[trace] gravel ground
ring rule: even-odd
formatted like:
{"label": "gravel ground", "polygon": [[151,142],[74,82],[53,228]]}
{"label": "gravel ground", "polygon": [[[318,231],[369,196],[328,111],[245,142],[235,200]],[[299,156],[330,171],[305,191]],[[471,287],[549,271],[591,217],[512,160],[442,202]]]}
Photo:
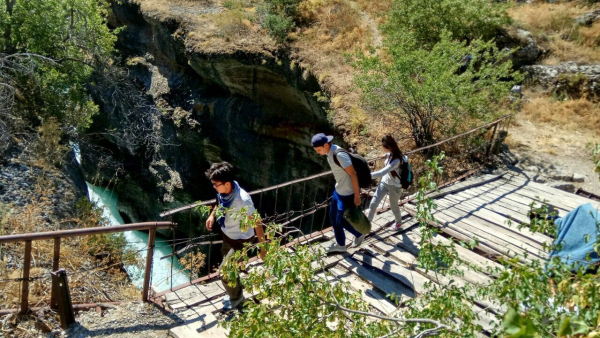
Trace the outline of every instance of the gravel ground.
{"label": "gravel ground", "polygon": [[159,309],[151,304],[137,303],[129,303],[119,305],[114,308],[103,311],[103,317],[94,310],[84,312],[80,312],[76,319],[77,323],[73,324],[67,331],[62,333],[63,336],[74,337],[139,337],[151,338],[167,337],[170,328],[179,324],[180,320],[176,316],[164,313]]}

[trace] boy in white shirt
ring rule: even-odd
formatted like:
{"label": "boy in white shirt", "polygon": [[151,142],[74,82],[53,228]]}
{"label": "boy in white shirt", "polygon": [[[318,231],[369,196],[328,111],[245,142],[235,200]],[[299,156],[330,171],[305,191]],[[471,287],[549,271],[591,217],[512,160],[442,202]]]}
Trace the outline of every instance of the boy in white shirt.
{"label": "boy in white shirt", "polygon": [[[241,227],[240,223],[244,215],[240,215],[242,208],[246,208],[247,215],[251,219],[255,209],[251,197],[246,191],[242,189],[234,179],[232,172],[233,168],[228,162],[220,162],[212,165],[206,173],[206,175],[212,182],[217,194],[218,206],[214,208],[211,214],[206,221],[206,227],[210,232],[216,222],[221,228],[223,241],[221,252],[223,256],[223,263],[236,251],[242,250],[245,243],[254,241],[255,229],[259,242],[264,242],[264,231],[261,223],[257,222],[256,228],[250,227],[244,231]],[[222,275],[222,283],[228,295],[225,299],[223,310],[227,311],[238,307],[244,300],[240,278],[238,276],[235,287],[230,287]],[[226,209],[224,216],[218,219],[214,218],[217,208],[222,208]],[[265,254],[264,249],[259,254],[261,258],[264,258]]]}

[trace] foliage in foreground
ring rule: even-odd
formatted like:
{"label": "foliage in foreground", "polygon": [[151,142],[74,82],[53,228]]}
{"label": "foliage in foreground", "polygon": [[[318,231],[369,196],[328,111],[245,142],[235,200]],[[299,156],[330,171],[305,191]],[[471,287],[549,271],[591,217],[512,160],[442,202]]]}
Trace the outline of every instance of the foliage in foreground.
{"label": "foliage in foreground", "polygon": [[[453,245],[434,245],[431,241],[439,230],[431,226],[437,223],[432,214],[437,207],[426,195],[427,190],[436,189],[434,178],[443,171],[437,162],[443,155],[427,162],[428,172],[419,179],[418,210],[419,229],[424,240],[419,244],[421,249],[418,259],[418,267],[426,271],[435,271],[437,277],[445,278],[449,282],[439,284],[429,283],[427,290],[415,299],[406,299],[398,295],[387,295],[398,302],[398,309],[388,317],[375,313],[348,284],[340,281],[329,271],[323,272],[323,252],[310,245],[296,245],[292,251],[281,247],[281,239],[289,234],[273,223],[267,227],[267,243],[257,245],[266,249],[267,253],[263,266],[251,269],[242,281],[247,291],[256,292],[258,302],[247,302],[245,309],[224,325],[229,326],[232,337],[289,337],[304,336],[359,337],[417,337],[424,332],[445,337],[475,337],[482,329],[478,309],[473,303],[489,302],[497,320],[491,324],[492,336],[515,337],[596,337],[600,332],[600,281],[597,275],[580,270],[576,271],[556,259],[546,267],[542,261],[528,257],[499,259],[503,267],[484,271],[461,260]],[[239,263],[248,264],[248,254],[257,248],[248,246],[246,250],[239,252],[222,267],[222,273],[233,282],[239,273]],[[465,271],[458,268],[459,264],[469,270],[478,271],[493,277],[491,284],[474,286],[469,283],[458,283]],[[460,243],[471,248],[478,243]],[[595,250],[600,251],[600,244]]]}

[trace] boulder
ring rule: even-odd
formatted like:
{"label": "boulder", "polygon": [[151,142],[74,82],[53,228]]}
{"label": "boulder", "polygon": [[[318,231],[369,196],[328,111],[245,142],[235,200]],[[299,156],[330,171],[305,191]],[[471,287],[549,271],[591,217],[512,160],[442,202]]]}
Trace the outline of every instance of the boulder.
{"label": "boulder", "polygon": [[573,184],[569,183],[554,183],[556,184],[552,184],[551,187],[562,190],[567,192],[574,193],[575,191],[575,187]]}
{"label": "boulder", "polygon": [[600,9],[598,9],[593,11],[585,13],[576,19],[576,23],[580,25],[587,26],[591,26],[594,22],[600,18]]}
{"label": "boulder", "polygon": [[582,174],[575,173],[572,177],[572,181],[575,182],[581,183],[585,181],[585,176],[581,175]]}
{"label": "boulder", "polygon": [[552,172],[547,176],[553,180],[571,182],[573,179],[573,175],[565,172],[559,171],[555,172]]}
{"label": "boulder", "polygon": [[559,65],[534,65],[522,67],[528,74],[528,79],[531,86],[540,86],[543,90],[562,98],[568,98],[575,99],[583,97],[596,101],[600,100],[600,64],[594,65],[585,65],[574,62],[566,62]]}
{"label": "boulder", "polygon": [[514,68],[519,69],[524,66],[534,64],[539,60],[544,51],[539,48],[532,35],[529,31],[521,29],[508,29],[497,39],[499,45],[505,48],[512,49],[516,49],[510,56]]}

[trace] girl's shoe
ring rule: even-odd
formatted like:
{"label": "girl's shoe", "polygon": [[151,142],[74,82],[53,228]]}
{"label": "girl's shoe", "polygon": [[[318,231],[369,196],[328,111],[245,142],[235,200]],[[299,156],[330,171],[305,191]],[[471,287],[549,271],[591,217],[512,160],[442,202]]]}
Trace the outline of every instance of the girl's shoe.
{"label": "girl's shoe", "polygon": [[390,229],[388,230],[395,231],[400,230],[402,226],[402,224],[401,223],[396,222],[388,228]]}

